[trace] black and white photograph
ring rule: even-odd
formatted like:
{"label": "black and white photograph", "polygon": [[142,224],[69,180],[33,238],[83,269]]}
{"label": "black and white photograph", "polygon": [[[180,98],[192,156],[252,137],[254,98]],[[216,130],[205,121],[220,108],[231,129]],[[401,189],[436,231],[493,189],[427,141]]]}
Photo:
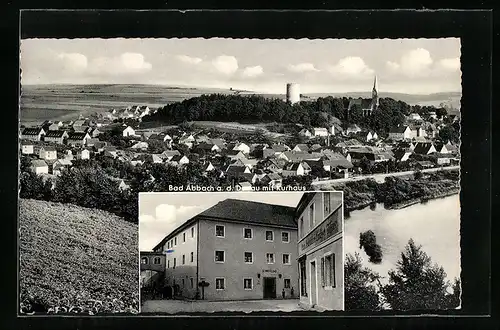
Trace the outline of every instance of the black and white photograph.
{"label": "black and white photograph", "polygon": [[177,193],[173,192],[157,193],[141,193],[139,197],[139,234],[141,293],[141,315],[146,314],[213,312],[281,312],[344,310],[343,263],[343,210],[342,192],[326,192],[277,192],[259,193],[253,192]]}
{"label": "black and white photograph", "polygon": [[[337,292],[342,283],[339,268],[324,277],[312,276],[344,259],[337,251],[333,260],[313,252],[324,243],[305,238],[295,256],[290,287],[285,288],[284,273],[273,282],[264,282],[263,268],[253,270],[252,281],[240,286],[225,274],[209,274],[198,277],[187,274],[189,280],[164,285],[162,289],[138,294],[146,278],[137,276],[140,262],[138,245],[155,260],[155,254],[168,233],[158,230],[155,245],[143,248],[139,238],[139,192],[208,193],[191,202],[203,204],[223,192],[254,193],[294,193],[322,190],[344,192],[348,260],[372,269],[392,283],[399,280],[386,272],[397,269],[397,255],[409,248],[428,253],[429,259],[443,265],[441,292],[446,298],[459,284],[459,224],[460,100],[461,96],[460,39],[275,39],[171,38],[21,39],[20,50],[21,82],[20,115],[20,252],[20,314],[43,313],[123,313],[184,311],[185,299],[205,300],[258,299],[262,309],[270,303],[263,295],[280,298],[284,308],[343,309],[343,295]],[[358,247],[360,233],[367,241],[379,244],[382,261],[374,267]],[[382,287],[373,287],[377,307],[408,308],[390,301]],[[394,217],[424,219],[410,236]],[[426,226],[433,226],[431,245]],[[305,230],[316,228],[305,220]],[[199,303],[200,308],[216,308]],[[170,260],[159,256],[161,263]]]}

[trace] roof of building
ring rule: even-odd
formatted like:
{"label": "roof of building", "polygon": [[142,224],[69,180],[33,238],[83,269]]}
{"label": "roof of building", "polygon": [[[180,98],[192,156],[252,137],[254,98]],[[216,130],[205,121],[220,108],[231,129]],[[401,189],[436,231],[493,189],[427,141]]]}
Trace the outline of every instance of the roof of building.
{"label": "roof of building", "polygon": [[310,148],[309,147],[307,144],[298,144],[293,148],[296,149],[294,148],[299,148],[301,152],[302,151],[309,151]]}
{"label": "roof of building", "polygon": [[45,137],[46,138],[62,138],[64,136],[65,132],[64,130],[50,130],[46,132]]}
{"label": "roof of building", "polygon": [[68,140],[76,140],[80,141],[84,139],[88,134],[84,132],[70,132],[68,135]]}
{"label": "roof of building", "polygon": [[414,152],[418,154],[427,154],[429,150],[433,145],[432,143],[428,142],[421,142],[417,143],[414,149]]}
{"label": "roof of building", "polygon": [[388,132],[391,133],[404,133],[408,127],[409,126],[400,126],[398,127],[393,128]]}
{"label": "roof of building", "polygon": [[371,108],[372,104],[372,99],[363,99],[359,98],[357,99],[352,99],[349,101],[348,110],[349,110],[353,107],[351,106],[357,105],[361,106],[362,109],[367,109]]}
{"label": "roof of building", "polygon": [[56,148],[53,146],[47,145],[49,146],[43,146],[39,149],[43,149],[45,151],[56,151]]}
{"label": "roof of building", "polygon": [[24,128],[22,132],[22,135],[35,135],[35,136],[39,134],[41,130],[41,128],[36,127],[34,128]]}
{"label": "roof of building", "polygon": [[40,160],[36,159],[31,161],[31,165],[35,167],[43,167],[48,166],[46,162],[44,160]]}

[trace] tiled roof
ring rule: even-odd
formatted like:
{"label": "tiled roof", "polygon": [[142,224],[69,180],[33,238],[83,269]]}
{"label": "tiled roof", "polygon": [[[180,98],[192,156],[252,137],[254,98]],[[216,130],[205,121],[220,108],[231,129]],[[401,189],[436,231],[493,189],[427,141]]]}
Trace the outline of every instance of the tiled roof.
{"label": "tiled roof", "polygon": [[33,135],[35,136],[39,134],[41,129],[42,128],[24,128],[22,132],[22,135]]}
{"label": "tiled roof", "polygon": [[298,227],[294,219],[295,208],[291,207],[254,202],[234,199],[227,199],[222,201],[198,215],[199,218],[219,219],[239,221],[274,226],[285,226],[294,228]]}
{"label": "tiled roof", "polygon": [[46,162],[43,160],[32,160],[31,165],[35,167],[43,167],[48,166]]}
{"label": "tiled roof", "polygon": [[84,139],[87,134],[88,133],[80,132],[70,132],[68,135],[68,140],[77,140],[79,141]]}
{"label": "tiled roof", "polygon": [[65,131],[61,130],[50,130],[45,134],[45,138],[60,138],[64,136]]}

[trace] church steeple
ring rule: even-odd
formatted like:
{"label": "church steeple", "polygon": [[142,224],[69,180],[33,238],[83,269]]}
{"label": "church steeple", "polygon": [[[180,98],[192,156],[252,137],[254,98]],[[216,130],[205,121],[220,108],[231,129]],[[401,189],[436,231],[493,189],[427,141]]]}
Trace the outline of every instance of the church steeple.
{"label": "church steeple", "polygon": [[375,75],[374,79],[374,83],[372,93],[372,109],[377,108],[379,105],[378,91],[377,80],[377,76]]}

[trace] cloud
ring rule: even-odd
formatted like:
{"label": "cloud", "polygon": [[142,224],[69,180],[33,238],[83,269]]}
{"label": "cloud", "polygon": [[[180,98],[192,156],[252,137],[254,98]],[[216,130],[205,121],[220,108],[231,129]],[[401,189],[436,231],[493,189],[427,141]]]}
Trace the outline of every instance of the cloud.
{"label": "cloud", "polygon": [[349,76],[370,76],[374,74],[374,70],[369,67],[368,66],[361,57],[346,57],[341,59],[340,59],[336,65],[330,67],[329,70],[331,73]]}
{"label": "cloud", "polygon": [[212,61],[212,63],[213,67],[218,71],[224,74],[230,75],[234,73],[238,70],[238,63],[237,59],[233,56],[222,55],[217,57]]}
{"label": "cloud", "polygon": [[89,65],[89,69],[90,73],[96,74],[101,75],[99,74],[119,75],[126,74],[143,73],[152,70],[152,64],[146,61],[143,55],[139,53],[124,53],[116,57],[100,57],[95,59],[91,61]]}
{"label": "cloud", "polygon": [[403,74],[409,77],[412,77],[424,75],[428,75],[433,61],[429,51],[423,48],[418,48],[409,51],[402,56],[398,62],[387,61],[386,65],[391,71]]}
{"label": "cloud", "polygon": [[202,62],[202,59],[197,57],[193,57],[185,55],[177,55],[176,58],[180,61],[187,64],[194,64],[194,65],[198,64]]}
{"label": "cloud", "polygon": [[86,56],[82,54],[78,53],[61,53],[57,55],[57,60],[59,60],[65,70],[72,71],[81,71],[86,69],[88,65],[88,61]]}
{"label": "cloud", "polygon": [[439,66],[444,69],[450,71],[455,71],[460,70],[461,65],[460,58],[458,57],[454,58],[449,58],[441,59],[438,63]]}
{"label": "cloud", "polygon": [[263,69],[259,64],[258,66],[246,67],[243,72],[243,75],[246,77],[256,77],[262,74],[263,74]]}
{"label": "cloud", "polygon": [[288,65],[287,69],[292,72],[297,73],[314,72],[318,72],[319,70],[315,68],[315,66],[311,63],[301,63],[293,65],[293,64]]}

